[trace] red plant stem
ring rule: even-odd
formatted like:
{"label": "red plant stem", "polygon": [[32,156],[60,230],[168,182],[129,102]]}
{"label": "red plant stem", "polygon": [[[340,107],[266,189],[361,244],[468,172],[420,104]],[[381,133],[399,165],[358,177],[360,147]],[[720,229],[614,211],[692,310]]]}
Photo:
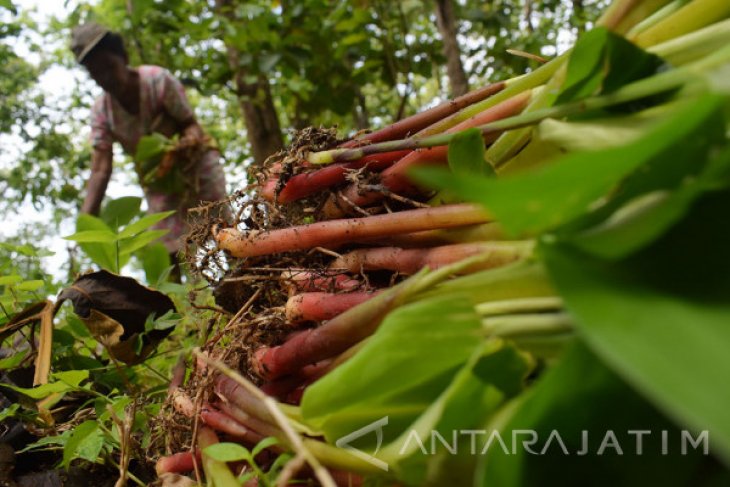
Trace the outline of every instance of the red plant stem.
{"label": "red plant stem", "polygon": [[281,345],[269,348],[265,347],[256,350],[251,364],[259,376],[267,380],[273,380],[299,371],[302,367],[328,359],[340,354],[373,333],[388,312],[401,304],[408,297],[415,283],[408,281],[404,281],[360,305],[346,311],[317,328],[303,331],[293,336]]}
{"label": "red plant stem", "polygon": [[265,180],[262,184],[259,185],[259,193],[262,198],[270,202],[274,202],[276,199],[276,190],[279,183],[279,176],[275,176]]}
{"label": "red plant stem", "polygon": [[475,205],[460,204],[404,211],[367,217],[327,221],[283,229],[258,231],[241,232],[235,229],[214,229],[214,235],[219,247],[235,257],[248,257],[337,245],[366,238],[373,238],[440,228],[449,228],[486,222],[490,219],[482,208]]}
{"label": "red plant stem", "polygon": [[[365,167],[372,172],[378,172],[390,167],[393,163],[409,154],[411,150],[405,150],[367,156],[359,160],[350,162],[333,164],[313,171],[295,175],[284,185],[278,196],[277,201],[283,204],[303,198],[331,187],[345,182],[349,171],[360,169]],[[273,200],[275,196],[276,183],[273,184],[273,192],[269,180],[262,190],[262,195],[268,199]]]}
{"label": "red plant stem", "polygon": [[492,137],[505,131],[528,126],[546,117],[554,115],[564,116],[579,112],[586,109],[585,105],[576,103],[538,112],[534,112],[524,116],[516,116],[519,112],[507,113],[497,118],[489,119],[483,124],[474,124],[472,121],[483,116],[483,114],[498,111],[498,107],[505,107],[511,105],[515,100],[530,99],[532,91],[528,90],[505,100],[460,123],[444,132],[428,136],[416,136],[400,140],[395,140],[372,144],[356,148],[339,148],[326,151],[308,153],[307,160],[313,164],[330,164],[336,162],[353,161],[372,154],[404,150],[413,150],[448,145],[456,132],[455,127],[478,128],[484,137]]}
{"label": "red plant stem", "polygon": [[397,235],[381,238],[363,240],[356,243],[382,247],[421,248],[428,247],[433,247],[452,243],[483,242],[487,241],[500,240],[504,238],[504,233],[499,223],[494,222],[484,224],[468,226],[444,230],[431,230]]}
{"label": "red plant stem", "polygon": [[[284,433],[277,427],[267,422],[250,415],[232,403],[221,403],[218,408],[225,414],[236,420],[239,423],[243,425],[251,431],[263,437],[273,436],[281,440],[285,438]],[[275,446],[271,448],[276,451],[283,451],[284,449],[280,446]]]}
{"label": "red plant stem", "polygon": [[473,91],[455,99],[443,103],[437,106],[399,121],[391,125],[349,141],[341,146],[342,148],[355,147],[363,145],[407,137],[468,106],[483,100],[505,88],[506,84],[502,82],[497,82]]}
{"label": "red plant stem", "polygon": [[370,299],[375,296],[378,292],[355,292],[334,294],[322,292],[314,292],[295,295],[289,298],[285,307],[285,312],[288,323],[294,325],[310,321],[319,322],[328,320],[357,305]]}
{"label": "red plant stem", "polygon": [[[447,162],[448,146],[443,145],[414,151],[400,160],[382,173],[380,179],[380,184],[385,190],[402,195],[418,194],[419,188],[411,182],[408,173],[412,168],[427,165],[445,164]],[[531,90],[515,96],[496,105],[447,130],[446,134],[451,134],[506,118],[520,113],[527,105],[531,97]],[[324,212],[329,218],[338,218],[350,211],[353,204],[363,208],[382,200],[385,196],[382,191],[363,191],[356,182],[342,191],[342,196],[333,194],[325,205]],[[485,136],[485,143],[493,142],[500,132],[495,132]]]}
{"label": "red plant stem", "polygon": [[362,286],[361,282],[343,273],[314,272],[307,270],[289,270],[283,272],[281,278],[289,295],[295,294],[298,292],[310,292],[325,291],[329,292],[342,291],[354,291]]}
{"label": "red plant stem", "polygon": [[254,445],[261,441],[264,437],[248,428],[243,425],[230,416],[214,408],[207,403],[200,411],[200,418],[202,422],[217,431],[239,440],[243,441],[250,446]]}
{"label": "red plant stem", "polygon": [[292,393],[296,393],[297,389],[302,389],[323,376],[331,370],[333,365],[333,360],[325,360],[316,364],[304,366],[296,375],[291,376],[264,383],[260,389],[267,394],[278,399],[283,400],[291,404],[298,404],[298,401],[291,401]]}
{"label": "red plant stem", "polygon": [[[229,403],[242,411],[249,418],[242,422],[239,416],[231,416],[245,425],[249,425],[249,420],[252,419],[262,422],[268,423],[273,427],[275,421],[270,412],[262,402],[233,380],[224,376],[220,376],[216,378],[215,387],[216,392],[223,401]],[[260,432],[256,426],[255,430]]]}
{"label": "red plant stem", "polygon": [[200,450],[195,450],[195,453],[188,451],[181,452],[166,456],[162,456],[157,460],[155,469],[158,476],[167,473],[175,473],[182,474],[194,471],[196,461],[199,465],[201,461]]}
{"label": "red plant stem", "polygon": [[464,269],[464,273],[501,266],[514,261],[526,255],[529,250],[529,245],[499,242],[481,242],[477,243],[456,244],[424,249],[404,249],[396,247],[387,247],[368,249],[358,249],[343,255],[330,264],[330,268],[348,270],[353,273],[362,270],[375,270],[384,269],[399,272],[405,274],[412,274],[427,266],[431,269],[439,268],[474,255],[489,254],[489,258],[478,263],[468,269]]}
{"label": "red plant stem", "polygon": [[[472,104],[477,103],[499,92],[507,85],[503,82],[497,82],[473,91],[455,99],[443,103],[426,111],[421,112],[376,131],[361,136],[341,144],[339,148],[351,148],[369,144],[403,138],[414,134],[431,135],[440,131],[427,131],[428,127]],[[321,170],[292,177],[286,184],[278,196],[278,201],[282,204],[300,199],[345,181],[346,172],[350,169],[358,169],[367,165],[369,170],[374,171],[382,170],[411,151],[410,150],[383,154],[378,157],[368,156],[357,161],[335,166],[325,171]],[[279,183],[279,176],[274,176],[265,181],[260,187],[260,195],[269,201],[276,200],[276,189]],[[305,160],[302,164],[308,164]]]}

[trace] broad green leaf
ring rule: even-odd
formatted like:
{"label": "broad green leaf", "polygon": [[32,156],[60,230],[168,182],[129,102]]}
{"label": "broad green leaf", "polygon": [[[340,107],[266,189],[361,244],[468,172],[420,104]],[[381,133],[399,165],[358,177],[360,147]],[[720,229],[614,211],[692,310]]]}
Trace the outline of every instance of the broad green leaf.
{"label": "broad green leaf", "polygon": [[19,283],[23,281],[22,277],[18,275],[7,275],[5,276],[0,276],[0,286],[5,286],[14,285]]}
{"label": "broad green leaf", "polygon": [[36,441],[32,443],[27,445],[22,449],[16,452],[18,454],[45,446],[57,445],[64,446],[72,434],[72,430],[65,430],[62,434],[54,436],[47,436],[40,438]]}
{"label": "broad green leaf", "polygon": [[[507,398],[521,391],[524,380],[530,369],[529,362],[511,347],[505,346],[503,342],[497,340],[482,343],[452,380],[447,389],[395,440],[386,446],[377,457],[387,462],[398,479],[409,485],[445,485],[448,481],[461,486],[469,483],[478,456],[470,454],[472,438],[460,432],[475,430],[483,425]],[[436,438],[442,438],[447,446],[440,444]]]}
{"label": "broad green leaf", "polygon": [[221,442],[208,446],[203,450],[204,454],[215,460],[223,462],[252,461],[253,458],[251,452],[243,446],[237,443]]}
{"label": "broad green leaf", "polygon": [[145,247],[142,251],[142,261],[147,283],[153,285],[160,282],[161,278],[171,265],[170,256],[165,246],[160,243],[155,243]]}
{"label": "broad green leaf", "polygon": [[476,174],[486,176],[494,176],[494,171],[492,167],[484,158],[485,150],[483,137],[480,131],[474,128],[458,134],[448,145],[448,164],[452,172],[458,174],[467,175]]}
{"label": "broad green leaf", "polygon": [[117,239],[117,235],[111,231],[101,230],[89,230],[75,233],[71,235],[63,237],[64,239],[74,241],[80,243],[114,243]]}
{"label": "broad green leaf", "polygon": [[148,161],[160,155],[167,150],[167,147],[170,141],[165,137],[158,133],[153,133],[150,135],[141,137],[136,148],[135,160],[140,161]]}
{"label": "broad green leaf", "polygon": [[139,212],[142,199],[138,197],[121,197],[107,202],[101,212],[100,218],[111,228],[116,230],[130,222]]}
{"label": "broad green leaf", "polygon": [[559,104],[598,94],[611,93],[629,82],[655,74],[665,63],[662,59],[641,49],[621,36],[613,33],[605,28],[599,27],[591,30],[582,35],[572,50],[568,63],[567,75],[555,104]]}
{"label": "broad green leaf", "polygon": [[119,247],[120,255],[128,255],[144,247],[160,238],[170,231],[166,229],[161,230],[152,230],[146,231],[128,239],[125,239],[120,242]]}
{"label": "broad green leaf", "polygon": [[255,457],[265,449],[275,445],[279,444],[279,441],[274,437],[267,437],[260,441],[256,445],[251,452],[253,457]]}
{"label": "broad green leaf", "polygon": [[23,255],[31,257],[42,257],[54,255],[54,253],[46,249],[38,249],[31,245],[26,244],[22,245],[17,245],[0,242],[0,247],[10,252],[16,252]]}
{"label": "broad green leaf", "polygon": [[20,404],[16,403],[14,403],[2,410],[0,410],[0,422],[4,421],[8,418],[10,418],[14,416],[20,408]]}
{"label": "broad green leaf", "polygon": [[24,388],[8,385],[10,384],[1,384],[25,395],[33,399],[42,399],[56,393],[64,393],[78,388],[81,383],[89,377],[89,370],[72,370],[70,371],[59,372],[52,375],[54,381],[34,388]]}
{"label": "broad green leaf", "polygon": [[152,314],[148,316],[144,326],[146,332],[157,330],[165,330],[174,327],[182,319],[181,315],[172,310],[170,310],[160,317],[156,317]]}
{"label": "broad green leaf", "polygon": [[7,357],[0,360],[0,370],[13,369],[19,365],[28,354],[29,353],[28,349],[23,351],[17,352]]}
{"label": "broad green leaf", "polygon": [[23,291],[28,291],[30,292],[38,290],[44,286],[44,280],[31,280],[29,281],[25,281],[17,285],[17,289]]}
{"label": "broad green leaf", "polygon": [[730,464],[730,418],[724,405],[730,404],[730,389],[726,385],[730,370],[726,347],[730,340],[730,262],[726,255],[730,242],[726,210],[730,205],[730,191],[707,195],[697,202],[683,220],[652,245],[620,262],[605,262],[571,249],[568,245],[542,245],[547,267],[588,345],[612,368],[670,417],[693,429],[711,431],[712,446]]}
{"label": "broad green leaf", "polygon": [[[582,232],[567,236],[564,240],[583,250],[601,257],[614,259],[623,257],[651,242],[685,215],[695,200],[707,192],[730,186],[730,146],[709,162],[702,173],[695,177],[691,177],[692,171],[703,163],[696,161],[687,161],[696,168],[690,168],[683,182],[675,191],[657,190],[630,201],[601,223]],[[636,187],[634,191],[619,195],[616,201],[624,201],[644,188]],[[649,178],[654,175],[652,171],[641,171],[633,180]],[[653,178],[646,186],[655,186],[658,178]],[[705,156],[698,151],[698,156]]]}
{"label": "broad green leaf", "polygon": [[174,211],[167,211],[169,212],[164,212],[147,215],[132,223],[125,227],[119,234],[120,239],[132,237],[141,232],[149,228],[173,214],[176,212]]}
{"label": "broad green leaf", "polygon": [[[709,150],[707,142],[722,128],[722,99],[708,95],[679,110],[666,121],[643,137],[627,145],[602,151],[570,154],[534,171],[497,180],[454,174],[432,168],[422,168],[413,174],[420,180],[434,187],[447,189],[468,199],[483,204],[512,235],[533,234],[570,222],[593,208],[629,174],[641,167],[650,167],[652,171],[660,171],[663,163],[667,168],[683,167],[685,162],[696,160]],[[647,190],[655,189],[636,183],[639,188]],[[622,194],[633,191],[629,185]]]}
{"label": "broad green leaf", "polygon": [[[79,245],[84,252],[91,258],[94,263],[105,269],[112,270],[117,270],[117,254],[115,244],[109,243],[80,243]],[[90,231],[102,231],[113,232],[101,219],[87,214],[81,214],[77,219],[76,228],[77,232]]]}
{"label": "broad green leaf", "polygon": [[71,461],[78,458],[93,462],[97,461],[104,444],[104,434],[96,421],[88,420],[75,427],[64,447],[63,454],[62,467],[69,468]]}
{"label": "broad green leaf", "polygon": [[[386,318],[378,330],[356,355],[307,388],[302,401],[302,413],[306,422],[317,428],[324,427],[327,438],[335,438],[343,431],[353,431],[379,418],[389,403],[396,407],[412,407],[408,415],[420,414],[422,405],[440,394],[442,385],[460,364],[464,364],[481,340],[478,333],[481,323],[471,304],[463,298],[448,297],[426,300],[397,309]],[[432,387],[424,387],[415,393],[419,386],[427,386],[436,379]],[[428,358],[424,360],[424,350],[429,350]],[[337,418],[348,417],[349,424]]]}
{"label": "broad green leaf", "polygon": [[[124,418],[125,410],[132,402],[132,398],[128,396],[119,396],[112,399],[111,407],[115,415],[119,418]],[[96,404],[96,413],[100,421],[105,422],[111,420],[111,414],[108,409],[109,402],[106,400],[99,399]]]}
{"label": "broad green leaf", "polygon": [[[687,455],[682,454],[682,433],[643,398],[627,385],[583,346],[578,345],[567,351],[559,363],[542,377],[534,387],[512,405],[513,412],[500,422],[488,423],[483,435],[478,437],[476,450],[482,463],[480,484],[485,487],[497,485],[522,486],[545,485],[545,479],[560,479],[560,485],[581,486],[602,486],[691,485],[697,471],[712,471],[713,459],[704,455],[702,447],[696,449],[687,445]],[[667,454],[662,451],[662,431],[668,435]],[[637,431],[644,431],[641,440],[641,452],[637,452]],[[484,453],[489,435],[494,435],[493,440]],[[692,431],[691,438],[697,438],[699,432]],[[615,435],[616,443],[611,443],[611,434]],[[709,445],[715,440],[710,432]],[[503,440],[503,445],[498,442],[496,434]],[[619,445],[620,453],[611,445]]]}

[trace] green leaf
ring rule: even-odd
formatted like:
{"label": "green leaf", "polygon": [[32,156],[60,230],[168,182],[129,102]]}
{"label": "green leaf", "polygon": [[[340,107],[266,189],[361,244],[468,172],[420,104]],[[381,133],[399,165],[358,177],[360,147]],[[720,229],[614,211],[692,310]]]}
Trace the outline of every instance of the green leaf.
{"label": "green leaf", "polygon": [[145,247],[142,252],[142,261],[147,283],[152,285],[160,282],[161,278],[171,266],[170,256],[165,246],[159,242]]}
{"label": "green leaf", "polygon": [[[595,206],[629,174],[641,167],[649,167],[654,172],[661,172],[661,168],[686,167],[685,162],[699,160],[712,147],[708,144],[725,126],[721,121],[722,99],[712,96],[706,96],[680,109],[671,117],[644,137],[624,146],[601,151],[571,154],[528,173],[496,180],[481,177],[453,174],[433,168],[422,168],[413,175],[433,187],[444,188],[469,200],[481,203],[489,210],[511,235],[533,234],[568,223],[587,212]],[[648,191],[655,188],[647,187],[646,178],[640,177],[639,189]],[[619,195],[629,196],[628,189]]]}
{"label": "green leaf", "polygon": [[23,291],[28,291],[30,292],[38,290],[44,286],[44,280],[31,280],[29,281],[25,281],[17,285],[17,289]]}
{"label": "green leaf", "polygon": [[16,367],[25,359],[29,352],[27,349],[23,351],[17,352],[3,359],[0,359],[0,370],[14,369]]}
{"label": "green leaf", "polygon": [[215,460],[222,462],[253,461],[251,453],[248,449],[237,443],[221,442],[208,446],[203,450],[204,454]]}
{"label": "green leaf", "polygon": [[711,431],[713,448],[726,462],[730,462],[730,420],[724,404],[730,404],[730,389],[726,385],[730,370],[726,347],[730,340],[730,262],[726,255],[730,240],[726,211],[730,204],[730,191],[706,195],[697,202],[685,218],[654,244],[620,262],[605,262],[574,250],[568,245],[543,245],[542,249],[548,269],[588,345],[612,368],[670,417],[693,429]]}
{"label": "green leaf", "polygon": [[605,28],[600,27],[592,29],[581,36],[571,52],[565,81],[555,104],[560,104],[594,95],[610,93],[630,82],[655,74],[665,64],[662,59],[641,49],[621,36],[613,33]]}
{"label": "green leaf", "polygon": [[484,158],[485,150],[483,137],[481,133],[478,129],[473,128],[460,133],[448,144],[448,163],[450,168],[453,173],[465,175],[477,174],[490,177],[494,177],[495,173],[492,167]]}
{"label": "green leaf", "polygon": [[8,418],[10,418],[14,416],[20,408],[20,404],[16,403],[12,404],[6,408],[0,411],[0,422],[4,421]]}
{"label": "green leaf", "polygon": [[[281,453],[275,460],[271,465],[267,473],[268,478],[272,481],[275,481],[279,474],[288,462],[293,459],[293,455],[286,453]],[[255,474],[255,471],[250,473]],[[239,477],[240,480],[243,477]]]}
{"label": "green leaf", "polygon": [[22,449],[16,452],[18,454],[35,449],[46,446],[53,445],[57,445],[64,446],[72,434],[72,430],[65,430],[62,434],[54,436],[48,436],[40,438],[35,442],[29,444]]}
{"label": "green leaf", "polygon": [[[105,269],[112,270],[117,270],[116,248],[114,243],[80,243],[79,246],[94,263]],[[90,231],[106,231],[112,233],[114,232],[100,219],[87,214],[81,214],[77,219],[76,228],[77,232]]]}
{"label": "green leaf", "polygon": [[119,245],[120,255],[128,255],[140,249],[157,240],[169,232],[166,228],[161,230],[152,230],[141,233],[131,238],[122,240]]}
{"label": "green leaf", "polygon": [[63,454],[62,467],[69,468],[71,461],[78,458],[93,462],[97,461],[104,444],[104,434],[96,421],[89,420],[80,424],[74,429],[64,447]]}
{"label": "green leaf", "polygon": [[10,11],[13,15],[17,15],[17,10],[15,6],[11,0],[0,0],[0,7],[2,7]]}
{"label": "green leaf", "polygon": [[23,281],[22,277],[18,275],[7,275],[5,276],[0,276],[0,285],[6,286],[13,285],[14,285]]}
{"label": "green leaf", "polygon": [[255,457],[264,450],[272,446],[279,444],[278,438],[273,437],[267,437],[258,442],[255,446],[251,452],[252,456]]}
{"label": "green leaf", "polygon": [[26,244],[22,245],[17,245],[0,242],[0,247],[10,252],[16,252],[23,255],[31,257],[41,257],[54,255],[54,252],[49,251],[45,249],[37,249],[31,245]]}
{"label": "green leaf", "polygon": [[56,393],[64,393],[79,388],[80,383],[89,378],[89,370],[72,370],[70,371],[59,372],[52,375],[54,381],[34,388],[24,388],[8,385],[10,384],[0,384],[1,385],[10,388],[27,396],[33,399],[42,399]]}
{"label": "green leaf", "polygon": [[139,213],[142,199],[138,197],[121,197],[107,202],[101,213],[100,218],[111,228],[117,230],[118,228],[127,224]]}
{"label": "green leaf", "polygon": [[[505,446],[500,445],[495,436],[485,455],[480,455],[482,476],[478,484],[485,487],[496,485],[524,486],[543,485],[546,479],[565,479],[562,484],[578,486],[582,485],[603,486],[689,485],[697,471],[712,471],[713,460],[698,450],[689,447],[686,456],[681,453],[681,432],[643,398],[628,386],[583,346],[575,346],[568,350],[558,364],[547,372],[530,391],[516,402],[506,420],[487,425],[486,433],[478,437],[477,452],[481,454],[494,425]],[[622,455],[608,444],[598,453],[609,432],[614,434]],[[629,431],[643,431],[641,452],[637,452],[637,436]],[[668,450],[666,456],[662,451],[662,431],[668,435]]]}
{"label": "green leaf", "polygon": [[[689,142],[690,147],[695,147],[694,155],[678,153],[665,164],[650,164],[630,176],[609,203],[583,220],[587,222],[602,221],[597,225],[591,226],[586,230],[576,234],[570,227],[560,233],[563,239],[584,250],[602,257],[614,259],[623,257],[647,245],[684,216],[694,201],[706,192],[730,186],[730,146],[718,152],[715,147],[717,140],[722,138],[722,130],[710,131],[698,142],[704,146]],[[672,191],[667,190],[673,186],[678,186]]]}
{"label": "green leaf", "polygon": [[167,150],[170,142],[166,137],[158,133],[153,133],[150,135],[141,137],[136,148],[135,159],[137,161],[145,162],[157,157]]}
{"label": "green leaf", "polygon": [[[470,302],[466,299],[450,296],[426,300],[397,309],[386,318],[377,331],[356,355],[307,388],[302,401],[302,413],[307,423],[324,430],[327,439],[335,439],[380,418],[390,403],[403,411],[402,422],[408,423],[421,413],[426,405],[441,393],[445,384],[457,368],[466,361],[481,341],[478,333],[481,323]],[[427,360],[424,360],[424,350],[429,350]]]}
{"label": "green leaf", "polygon": [[[485,424],[507,397],[521,390],[523,381],[529,371],[528,361],[513,348],[498,340],[481,343],[441,395],[430,405],[426,411],[395,440],[386,446],[377,457],[386,461],[398,477],[408,485],[445,485],[451,481],[455,485],[467,485],[471,483],[476,455],[458,455],[459,451],[470,451],[471,439],[466,435],[459,437],[460,432],[474,430]],[[446,448],[434,448],[436,434],[451,446],[458,445],[454,454]],[[420,439],[425,448],[419,446],[416,437]]]}
{"label": "green leaf", "polygon": [[157,330],[165,330],[174,327],[182,319],[181,315],[172,310],[168,310],[165,314],[159,317],[156,317],[152,314],[148,316],[144,326],[146,332]]}
{"label": "green leaf", "polygon": [[71,235],[63,237],[64,239],[74,241],[80,243],[112,243],[117,240],[117,236],[114,232],[105,230],[89,230],[75,233]]}
{"label": "green leaf", "polygon": [[149,228],[173,214],[176,212],[174,211],[169,211],[165,212],[157,213],[147,215],[125,227],[119,234],[120,239],[132,237],[141,232]]}

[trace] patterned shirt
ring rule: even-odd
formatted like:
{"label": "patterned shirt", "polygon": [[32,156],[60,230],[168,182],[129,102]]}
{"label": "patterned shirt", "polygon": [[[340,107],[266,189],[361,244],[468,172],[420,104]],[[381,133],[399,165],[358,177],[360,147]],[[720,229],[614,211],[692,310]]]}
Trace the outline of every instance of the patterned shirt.
{"label": "patterned shirt", "polygon": [[[95,150],[110,151],[114,142],[119,142],[127,154],[134,156],[139,140],[144,136],[157,132],[169,137],[179,132],[180,128],[194,119],[194,114],[185,94],[184,87],[170,72],[161,67],[147,65],[136,68],[140,78],[140,109],[138,115],[130,114],[109,94],[105,93],[96,100],[91,113],[91,143]],[[174,209],[176,213],[152,227],[170,231],[160,239],[170,252],[178,252],[183,244],[183,237],[188,229],[188,217],[195,221],[195,216],[188,215],[188,209],[196,206],[202,201],[217,201],[225,198],[225,176],[219,161],[220,154],[217,149],[210,148],[201,154],[200,159],[185,162],[184,168],[178,168],[185,184],[185,189],[182,193],[162,191],[143,185],[149,211],[155,213]],[[223,214],[227,214],[227,209],[221,206]],[[139,173],[141,182],[144,175]]]}
{"label": "patterned shirt", "polygon": [[144,65],[136,68],[140,79],[140,109],[138,114],[130,114],[110,94],[105,93],[96,100],[91,112],[91,143],[96,150],[110,150],[114,141],[119,142],[127,154],[134,156],[139,139],[156,131],[168,136],[176,132],[176,127],[170,127],[171,124],[183,124],[194,118],[194,114],[185,94],[184,87],[169,71],[159,66]]}

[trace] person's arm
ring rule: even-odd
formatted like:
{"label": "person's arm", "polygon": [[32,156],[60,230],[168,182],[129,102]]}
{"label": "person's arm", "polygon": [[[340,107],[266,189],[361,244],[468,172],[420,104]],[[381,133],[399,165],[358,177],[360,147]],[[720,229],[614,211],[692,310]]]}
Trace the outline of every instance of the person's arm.
{"label": "person's arm", "polygon": [[111,150],[104,150],[94,149],[92,155],[92,160],[91,175],[87,183],[87,189],[85,198],[81,208],[81,212],[94,215],[98,215],[112,172],[112,165],[113,159]]}

